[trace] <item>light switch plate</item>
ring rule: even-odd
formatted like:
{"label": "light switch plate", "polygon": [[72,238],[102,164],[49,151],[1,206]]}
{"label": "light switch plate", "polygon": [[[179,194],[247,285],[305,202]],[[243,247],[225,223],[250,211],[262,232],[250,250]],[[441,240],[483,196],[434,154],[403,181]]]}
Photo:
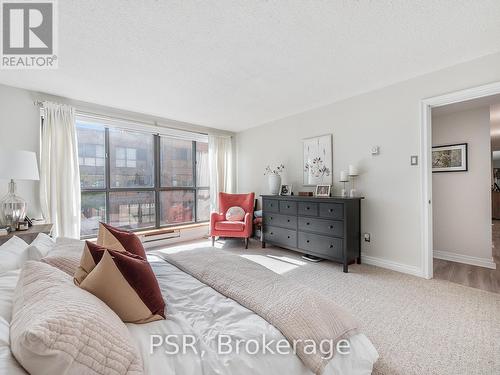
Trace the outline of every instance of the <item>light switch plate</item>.
{"label": "light switch plate", "polygon": [[418,164],[418,156],[416,155],[412,155],[411,158],[411,166],[417,166]]}

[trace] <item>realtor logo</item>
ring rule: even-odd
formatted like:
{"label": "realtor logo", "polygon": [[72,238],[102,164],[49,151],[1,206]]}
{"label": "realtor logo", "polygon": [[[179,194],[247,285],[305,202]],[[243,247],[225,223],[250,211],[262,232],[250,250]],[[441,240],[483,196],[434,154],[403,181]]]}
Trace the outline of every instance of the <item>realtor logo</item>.
{"label": "realtor logo", "polygon": [[1,0],[2,18],[2,28],[1,69],[52,69],[57,67],[57,59],[55,38],[56,34],[55,25],[56,18],[55,9],[55,1],[51,0],[31,2],[16,0]]}

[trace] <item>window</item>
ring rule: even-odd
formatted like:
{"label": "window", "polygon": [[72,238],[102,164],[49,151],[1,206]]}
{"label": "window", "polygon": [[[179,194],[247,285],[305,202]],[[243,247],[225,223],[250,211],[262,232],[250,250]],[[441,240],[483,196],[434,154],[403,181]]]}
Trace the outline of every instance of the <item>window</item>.
{"label": "window", "polygon": [[206,141],[200,141],[200,136],[193,134],[193,140],[171,136],[140,132],[118,128],[98,120],[90,121],[87,116],[77,116],[77,130],[82,197],[82,222],[81,237],[89,237],[97,235],[99,221],[103,221],[125,229],[134,230],[208,221],[210,201],[208,167],[208,145]]}
{"label": "window", "polygon": [[109,136],[110,160],[110,187],[119,188],[154,187],[154,136],[150,134],[141,133],[115,129],[109,129]]}

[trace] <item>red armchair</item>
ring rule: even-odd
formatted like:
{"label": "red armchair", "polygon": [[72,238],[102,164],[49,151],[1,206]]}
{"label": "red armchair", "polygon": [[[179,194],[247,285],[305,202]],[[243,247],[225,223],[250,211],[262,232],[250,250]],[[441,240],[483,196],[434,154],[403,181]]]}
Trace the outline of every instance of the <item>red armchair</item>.
{"label": "red armchair", "polygon": [[[221,192],[219,194],[219,212],[211,212],[210,229],[210,235],[212,238],[212,246],[214,246],[216,236],[236,238],[245,238],[245,248],[248,248],[248,243],[253,231],[253,227],[252,223],[253,219],[254,203],[254,193],[242,194],[229,194]],[[245,216],[243,221],[226,221],[226,211],[233,206],[240,206],[245,212]]]}

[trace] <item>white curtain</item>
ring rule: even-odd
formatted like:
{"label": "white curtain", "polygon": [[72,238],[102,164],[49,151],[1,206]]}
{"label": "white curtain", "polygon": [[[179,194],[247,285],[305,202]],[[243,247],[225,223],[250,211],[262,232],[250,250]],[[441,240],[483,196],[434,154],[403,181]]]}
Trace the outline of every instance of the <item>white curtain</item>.
{"label": "white curtain", "polygon": [[43,102],[44,116],[41,137],[40,164],[40,195],[42,212],[46,220],[54,225],[53,233],[57,236],[75,238],[80,238],[80,206],[81,202],[80,189],[80,181],[77,142],[75,124],[75,111],[73,107],[49,102]]}
{"label": "white curtain", "polygon": [[218,211],[218,196],[219,192],[233,193],[233,160],[232,141],[231,137],[214,135],[209,135],[208,141],[209,153],[210,192],[211,211]]}

